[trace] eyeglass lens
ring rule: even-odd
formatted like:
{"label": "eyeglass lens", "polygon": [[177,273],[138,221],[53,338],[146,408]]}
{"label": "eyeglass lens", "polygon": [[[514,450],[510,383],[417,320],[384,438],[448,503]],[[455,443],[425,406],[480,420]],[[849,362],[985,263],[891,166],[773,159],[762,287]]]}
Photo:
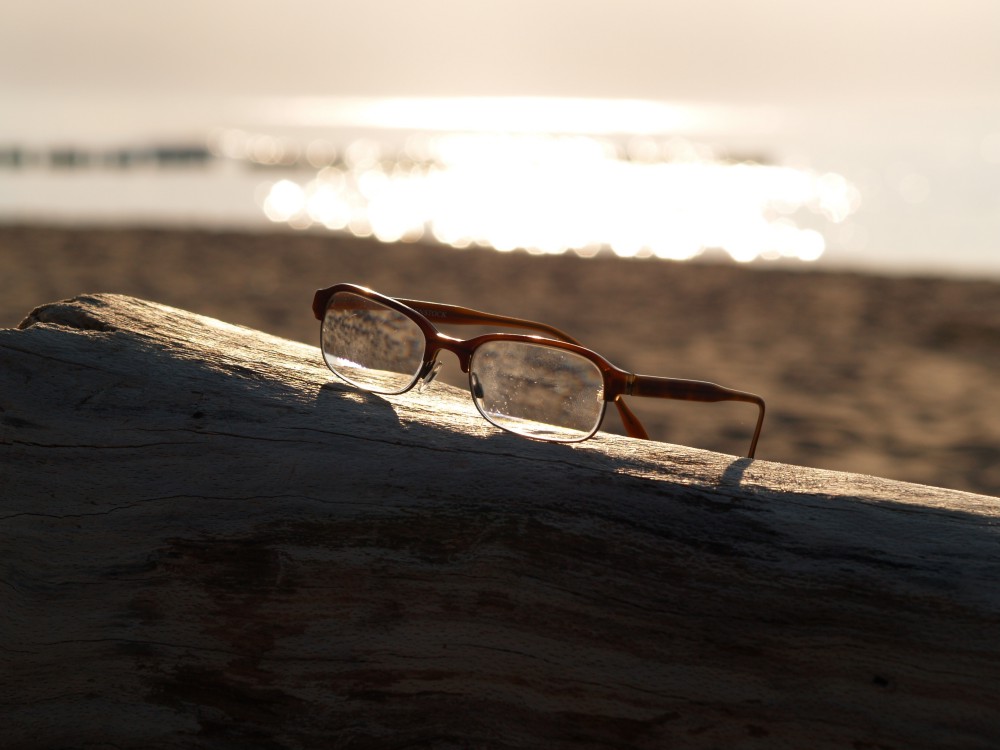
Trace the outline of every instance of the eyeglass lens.
{"label": "eyeglass lens", "polygon": [[[596,364],[577,353],[541,344],[500,340],[485,341],[475,349],[470,362],[469,380],[474,402],[483,416],[498,427],[524,436],[552,441],[571,442],[585,439],[594,433],[600,425],[605,407],[602,372]],[[332,298],[325,315],[322,328],[322,353],[329,368],[343,380],[371,392],[385,394],[401,393],[413,385],[421,372],[425,348],[425,334],[411,318],[376,301],[348,292],[338,292]]]}
{"label": "eyeglass lens", "polygon": [[532,343],[495,340],[483,343],[474,352],[470,366],[470,385],[477,408],[488,421],[499,427],[524,436],[553,441],[569,442],[585,439],[596,431],[602,419],[604,408],[602,372],[592,361],[578,354],[558,348]]}
{"label": "eyeglass lens", "polygon": [[347,382],[374,393],[389,394],[400,393],[412,386],[422,368],[425,345],[424,333],[414,321],[402,313],[367,298],[348,292],[338,292],[331,300],[323,321],[321,338],[323,356],[329,368],[337,375]]}

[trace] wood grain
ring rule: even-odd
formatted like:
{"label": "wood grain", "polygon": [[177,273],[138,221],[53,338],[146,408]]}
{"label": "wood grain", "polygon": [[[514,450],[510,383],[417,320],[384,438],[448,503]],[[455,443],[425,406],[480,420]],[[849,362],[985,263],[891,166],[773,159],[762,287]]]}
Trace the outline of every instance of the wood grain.
{"label": "wood grain", "polygon": [[98,294],[38,308],[15,330],[0,331],[0,721],[6,747],[401,748],[643,747],[982,748],[1000,745],[1000,499],[605,435],[577,446],[543,444],[501,434],[477,415],[467,394],[443,385],[389,399],[365,395],[335,383],[314,348],[135,298]]}

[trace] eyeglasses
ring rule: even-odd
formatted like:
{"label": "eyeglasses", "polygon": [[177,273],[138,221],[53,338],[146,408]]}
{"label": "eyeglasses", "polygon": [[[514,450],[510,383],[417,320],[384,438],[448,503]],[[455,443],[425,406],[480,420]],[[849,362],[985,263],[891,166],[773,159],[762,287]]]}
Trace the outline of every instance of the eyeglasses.
{"label": "eyeglasses", "polygon": [[[759,411],[747,457],[754,457],[766,407],[761,397],[706,382],[635,374],[619,368],[558,329],[544,324],[445,304],[393,298],[356,285],[343,283],[315,292],[312,312],[321,323],[321,350],[328,368],[343,381],[369,392],[388,395],[404,393],[417,384],[430,385],[439,369],[438,355],[443,349],[457,355],[462,371],[468,374],[472,398],[481,415],[498,428],[526,437],[555,442],[578,442],[594,436],[602,422],[608,401],[614,404],[630,437],[649,439],[645,429],[623,400],[624,395],[705,402],[736,401],[755,404]],[[545,334],[491,333],[464,340],[441,333],[430,320],[446,325],[493,325]]]}

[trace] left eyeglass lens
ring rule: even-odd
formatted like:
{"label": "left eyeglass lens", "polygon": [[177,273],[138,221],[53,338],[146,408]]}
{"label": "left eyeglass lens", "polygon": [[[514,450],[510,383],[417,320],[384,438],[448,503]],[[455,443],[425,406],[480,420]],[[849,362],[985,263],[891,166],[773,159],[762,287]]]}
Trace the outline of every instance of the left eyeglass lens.
{"label": "left eyeglass lens", "polygon": [[407,316],[376,301],[348,292],[337,292],[331,299],[323,320],[321,338],[323,356],[330,370],[347,382],[374,393],[391,394],[403,392],[414,384],[422,367],[425,347],[425,337],[419,326]]}

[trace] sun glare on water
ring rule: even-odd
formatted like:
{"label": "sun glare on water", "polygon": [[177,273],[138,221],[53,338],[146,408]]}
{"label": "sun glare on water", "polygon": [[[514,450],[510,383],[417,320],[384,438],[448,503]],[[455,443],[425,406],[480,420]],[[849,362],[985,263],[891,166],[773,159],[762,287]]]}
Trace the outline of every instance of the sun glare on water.
{"label": "sun glare on water", "polygon": [[[293,175],[268,183],[259,196],[264,214],[272,221],[299,228],[324,227],[393,242],[428,238],[456,247],[483,246],[502,251],[520,249],[537,254],[574,252],[587,257],[607,249],[622,257],[645,256],[683,260],[717,248],[738,261],[787,258],[813,262],[827,247],[822,230],[847,218],[859,208],[860,192],[841,175],[720,157],[709,148],[678,136],[655,134],[697,120],[694,113],[629,103],[627,112],[605,112],[599,120],[588,119],[581,104],[568,109],[545,105],[537,111],[549,133],[500,110],[449,119],[431,109],[414,109],[410,116],[391,100],[364,113],[355,106],[354,123],[377,128],[403,122],[417,132],[392,149],[376,138],[357,139],[341,149],[326,140],[314,141],[301,149],[314,172],[304,179]],[[290,149],[243,134],[229,134],[223,153],[275,165]],[[638,133],[620,134],[626,120],[642,124]]]}

